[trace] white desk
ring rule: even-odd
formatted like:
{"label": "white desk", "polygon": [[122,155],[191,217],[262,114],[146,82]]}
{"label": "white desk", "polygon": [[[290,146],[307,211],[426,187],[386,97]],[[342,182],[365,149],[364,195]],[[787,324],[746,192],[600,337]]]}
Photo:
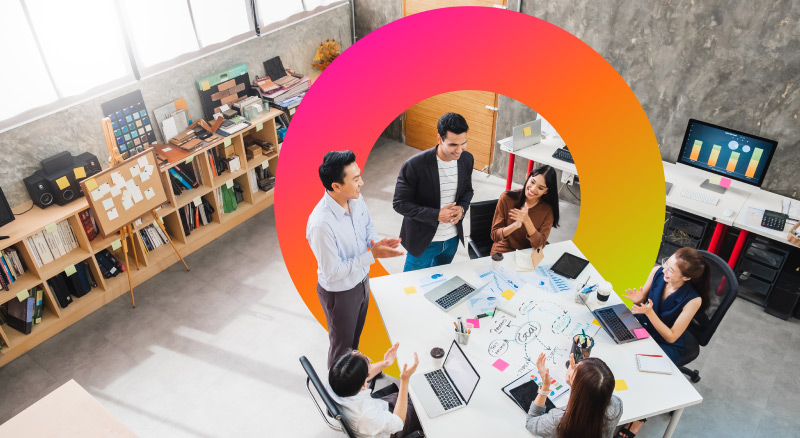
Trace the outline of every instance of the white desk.
{"label": "white desk", "polygon": [[[416,283],[418,279],[439,272],[449,277],[455,274],[474,284],[481,284],[477,275],[491,268],[489,257],[432,268],[371,279],[371,289],[392,343],[400,342],[397,360],[399,365],[413,362],[413,353],[417,352],[420,358],[419,372],[427,372],[433,368],[429,353],[433,347],[449,348],[454,337],[453,322],[457,316],[470,317],[467,304],[461,304],[447,313],[442,312],[425,298],[422,293],[406,295],[402,288]],[[622,423],[676,410],[664,435],[670,437],[678,422],[683,408],[701,403],[702,397],[674,365],[672,375],[642,373],[637,370],[634,354],[664,354],[651,338],[619,346],[601,329],[596,336],[592,355],[604,359],[618,379],[624,379],[630,389],[614,393],[623,400]],[[433,437],[459,436],[464,437],[480,436],[527,437],[532,436],[524,427],[526,416],[500,389],[516,378],[511,367],[501,372],[472,354],[467,346],[465,351],[481,377],[470,404],[466,408],[432,419],[428,417],[412,389],[410,392],[426,435]],[[543,264],[553,263],[565,250],[577,255],[583,255],[571,241],[548,245]],[[548,300],[565,300],[565,306],[576,306],[571,293],[553,294],[547,292]],[[579,278],[591,273],[593,281],[602,278],[590,264]],[[607,304],[615,304],[622,301],[613,293]],[[563,396],[555,402],[559,405],[564,404]]]}
{"label": "white desk", "polygon": [[[666,162],[663,162],[665,181],[674,184],[666,198],[667,205],[717,222],[728,226],[732,225],[737,215],[742,209],[751,192],[733,187],[728,188],[724,194],[713,194],[721,199],[716,206],[711,205],[687,198],[680,195],[681,189],[702,190],[699,185],[708,178],[705,172],[699,171],[687,166],[683,166]],[[724,210],[729,210],[733,213],[728,216],[723,215]]]}
{"label": "white desk", "polygon": [[762,190],[758,190],[750,195],[743,207],[736,217],[733,225],[738,228],[778,241],[789,243],[786,238],[787,234],[792,226],[788,224],[780,231],[771,229],[760,226],[760,224],[754,224],[747,221],[747,215],[748,207],[752,207],[775,211],[782,211],[783,200],[791,200],[793,204],[800,203],[800,201],[789,198],[770,192]]}
{"label": "white desk", "polygon": [[509,162],[506,185],[506,190],[510,190],[513,177],[515,157],[518,156],[529,160],[528,171],[528,175],[533,168],[534,163],[545,164],[549,165],[554,168],[560,170],[573,174],[578,174],[575,165],[562,160],[557,159],[552,156],[555,151],[565,145],[560,136],[551,134],[543,137],[540,143],[513,152],[510,147],[513,137],[509,137],[498,141],[501,150],[509,153]]}

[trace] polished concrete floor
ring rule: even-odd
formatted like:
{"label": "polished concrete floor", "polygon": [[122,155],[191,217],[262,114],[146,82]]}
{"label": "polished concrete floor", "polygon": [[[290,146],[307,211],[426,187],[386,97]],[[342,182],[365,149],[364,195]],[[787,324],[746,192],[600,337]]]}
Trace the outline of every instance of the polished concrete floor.
{"label": "polished concrete floor", "polygon": [[[179,263],[136,288],[137,308],[131,310],[128,296],[122,296],[0,369],[0,423],[5,421],[68,380],[73,378],[134,432],[143,437],[248,437],[265,436],[331,437],[344,436],[327,428],[309,398],[298,358],[305,354],[320,372],[324,367],[328,335],[309,313],[297,294],[282,263],[272,207],[186,258],[193,271],[187,273]],[[702,380],[696,386],[705,402],[685,410],[675,437],[774,437],[797,436],[800,430],[800,378],[794,370],[800,361],[800,322],[775,319],[752,304],[736,301],[709,346],[703,349],[694,367],[701,369]],[[395,180],[400,164],[417,150],[381,139],[365,165],[363,193],[381,235],[398,235],[401,219],[390,207]],[[562,226],[551,233],[550,242],[571,239],[577,226],[579,207],[562,201]],[[504,187],[504,180],[474,173],[475,201],[495,198]],[[655,438],[663,433],[668,417],[664,415],[649,420],[638,436]],[[403,257],[382,261],[389,272],[402,271]],[[456,258],[467,259],[466,249],[460,248]]]}

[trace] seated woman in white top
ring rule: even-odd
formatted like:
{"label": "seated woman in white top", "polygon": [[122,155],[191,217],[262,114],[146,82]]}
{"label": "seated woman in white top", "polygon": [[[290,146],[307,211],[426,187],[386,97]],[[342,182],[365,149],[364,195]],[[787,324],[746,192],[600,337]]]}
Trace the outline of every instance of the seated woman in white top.
{"label": "seated woman in white top", "polygon": [[399,342],[387,351],[383,361],[373,363],[364,355],[356,350],[346,353],[338,358],[329,372],[328,382],[332,392],[332,398],[339,404],[345,422],[355,435],[360,438],[391,438],[401,437],[421,429],[420,423],[408,398],[409,379],[416,369],[419,362],[415,352],[415,363],[410,367],[404,364],[400,377],[401,385],[398,393],[390,394],[382,398],[372,398],[367,383],[395,361]]}
{"label": "seated woman in white top", "polygon": [[566,380],[571,387],[569,399],[566,408],[554,408],[545,414],[545,400],[550,391],[549,385],[551,381],[548,370],[545,366],[546,356],[541,353],[536,364],[543,384],[530,408],[526,424],[527,431],[542,437],[573,438],[611,438],[622,414],[622,401],[613,394],[615,383],[614,375],[605,363],[600,358],[585,358],[576,365],[572,355],[570,355],[570,366],[567,372]]}

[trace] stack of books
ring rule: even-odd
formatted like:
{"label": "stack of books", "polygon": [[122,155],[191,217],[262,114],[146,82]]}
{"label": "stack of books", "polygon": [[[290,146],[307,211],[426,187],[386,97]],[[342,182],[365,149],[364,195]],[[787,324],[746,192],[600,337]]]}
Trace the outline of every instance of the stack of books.
{"label": "stack of books", "polygon": [[210,202],[203,198],[201,198],[200,204],[190,203],[179,209],[179,214],[182,222],[185,236],[189,236],[191,232],[201,226],[206,225],[212,221],[212,213],[215,211]]}
{"label": "stack of books", "polygon": [[145,252],[148,253],[165,244],[169,243],[167,236],[161,228],[155,224],[150,224],[139,231],[143,244],[144,242]]}
{"label": "stack of books", "polygon": [[25,267],[20,258],[17,251],[13,246],[0,251],[0,287],[8,291],[10,285],[16,281],[25,271]]}
{"label": "stack of books", "polygon": [[202,182],[200,169],[197,161],[193,160],[189,163],[181,163],[169,169],[168,171],[173,189],[175,195],[179,195],[185,190],[189,190],[198,187]]}
{"label": "stack of books", "polygon": [[50,232],[44,230],[27,238],[28,243],[33,253],[35,261],[39,267],[52,262],[79,247],[77,239],[72,229],[67,220],[64,220],[56,224],[55,229]]}
{"label": "stack of books", "polygon": [[310,86],[311,82],[309,78],[298,78],[289,74],[275,81],[271,81],[267,78],[268,85],[262,86],[264,82],[258,83],[259,80],[263,81],[263,79],[257,79],[257,89],[262,98],[272,106],[281,110],[289,112],[298,106]]}

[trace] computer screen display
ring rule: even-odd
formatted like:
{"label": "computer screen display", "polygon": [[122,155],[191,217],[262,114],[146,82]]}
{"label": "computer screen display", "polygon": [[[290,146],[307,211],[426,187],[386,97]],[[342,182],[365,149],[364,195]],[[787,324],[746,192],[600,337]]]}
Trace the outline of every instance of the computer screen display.
{"label": "computer screen display", "polygon": [[464,400],[468,403],[476,387],[480,377],[463,352],[456,342],[454,341],[451,346],[450,350],[444,364],[444,369],[447,374]]}
{"label": "computer screen display", "polygon": [[771,140],[696,120],[690,119],[678,159],[680,163],[698,168],[732,179],[757,186],[761,185],[777,145],[777,141]]}

